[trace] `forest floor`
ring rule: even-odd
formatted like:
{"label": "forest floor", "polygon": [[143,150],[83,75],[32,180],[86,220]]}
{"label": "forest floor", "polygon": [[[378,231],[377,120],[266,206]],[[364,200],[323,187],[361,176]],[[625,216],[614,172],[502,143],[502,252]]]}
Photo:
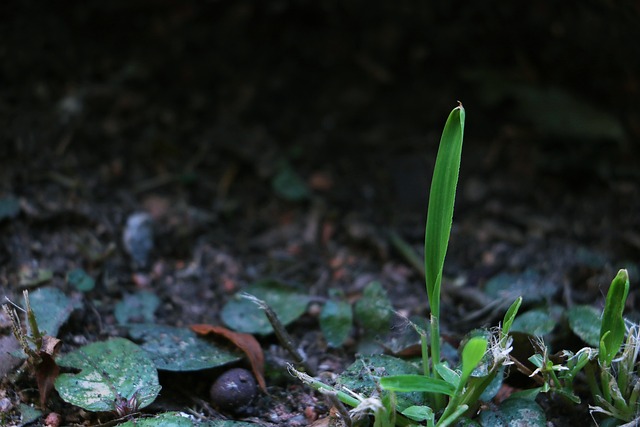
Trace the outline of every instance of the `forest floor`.
{"label": "forest floor", "polygon": [[[273,278],[313,297],[304,314],[287,327],[313,368],[338,374],[354,361],[364,332],[357,321],[343,345],[332,349],[319,329],[321,302],[337,294],[355,303],[370,282],[381,282],[394,308],[406,316],[429,316],[424,280],[389,237],[392,231],[422,255],[429,182],[442,126],[456,99],[444,100],[448,92],[437,92],[427,124],[408,126],[403,111],[370,106],[373,117],[387,116],[389,121],[357,123],[353,109],[369,92],[362,87],[338,100],[332,114],[320,115],[297,111],[293,102],[251,108],[279,108],[280,121],[266,124],[244,115],[255,88],[243,86],[240,78],[217,91],[232,102],[221,107],[214,98],[182,94],[161,71],[156,51],[127,64],[116,46],[96,54],[88,43],[75,48],[90,57],[67,77],[40,48],[30,51],[49,64],[51,78],[25,73],[4,96],[3,108],[11,113],[0,173],[0,294],[22,305],[22,288],[55,287],[80,303],[58,332],[62,355],[84,344],[127,335],[114,316],[114,307],[128,295],[148,290],[160,298],[153,322],[179,327],[195,324],[224,325],[220,312],[232,296],[254,282]],[[623,142],[558,143],[516,123],[495,123],[494,132],[474,132],[475,110],[469,108],[454,223],[445,268],[441,326],[453,343],[473,328],[498,324],[503,312],[484,310],[489,301],[482,286],[503,272],[519,276],[535,271],[537,287],[549,283],[553,288],[537,306],[603,305],[606,289],[620,267],[631,272],[632,288],[628,301],[629,318],[637,319],[637,290],[640,247],[640,183],[637,170],[638,149]],[[239,413],[218,410],[207,394],[211,382],[228,367],[178,375],[161,371],[162,396],[144,411],[154,413],[173,409],[197,414],[203,419],[243,420],[271,426],[303,426],[329,414],[328,402],[285,372],[289,357],[272,334],[256,335],[266,355],[267,390]],[[15,378],[16,360],[2,356],[2,410],[5,422],[19,424],[19,402],[37,405],[38,394],[32,377]],[[136,266],[122,240],[128,218],[139,211],[149,214],[153,227],[153,244],[147,263]],[[98,425],[116,417],[111,414],[88,412],[66,403],[53,392],[44,411],[61,413],[65,424]],[[591,422],[585,404],[568,409],[548,396],[540,398],[555,426]],[[97,283],[93,290],[81,293],[66,279],[69,271],[82,267]],[[554,349],[577,348],[577,339],[551,335]],[[186,62],[178,78],[190,82],[201,75]],[[26,283],[25,274],[49,271],[51,276],[41,283]],[[29,59],[18,59],[10,73],[17,79]],[[10,338],[10,322],[1,314],[0,332]],[[392,94],[366,99],[393,104]],[[63,34],[49,42],[56,48],[66,40]],[[326,103],[331,95],[315,93],[319,103]],[[161,42],[167,41],[162,28],[155,29]],[[2,342],[3,349],[14,348],[7,337]],[[208,111],[219,113],[214,121]]]}

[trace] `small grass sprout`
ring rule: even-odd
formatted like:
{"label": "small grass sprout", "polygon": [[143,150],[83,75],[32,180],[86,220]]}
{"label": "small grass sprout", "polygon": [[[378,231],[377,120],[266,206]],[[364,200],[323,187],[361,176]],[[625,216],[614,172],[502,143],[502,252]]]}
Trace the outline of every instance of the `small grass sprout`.
{"label": "small grass sprout", "polygon": [[[517,298],[507,310],[501,326],[488,331],[471,334],[460,350],[461,362],[459,366],[452,368],[441,358],[440,303],[443,269],[452,226],[454,206],[460,166],[465,118],[465,111],[461,104],[452,110],[445,124],[436,159],[430,191],[425,230],[424,261],[425,282],[430,310],[429,334],[417,327],[422,346],[422,374],[390,374],[381,369],[382,374],[375,379],[376,387],[369,396],[362,396],[341,387],[333,387],[307,375],[290,368],[291,373],[310,386],[323,393],[329,393],[345,404],[357,408],[351,411],[351,416],[365,414],[373,415],[375,427],[407,426],[420,423],[429,427],[444,427],[454,424],[463,414],[470,414],[480,407],[480,398],[490,385],[504,373],[504,366],[511,364],[510,354],[513,340],[509,335],[509,331],[522,302],[522,297]],[[396,393],[404,393],[421,396],[421,401],[408,406],[400,401],[400,395],[396,400]]]}

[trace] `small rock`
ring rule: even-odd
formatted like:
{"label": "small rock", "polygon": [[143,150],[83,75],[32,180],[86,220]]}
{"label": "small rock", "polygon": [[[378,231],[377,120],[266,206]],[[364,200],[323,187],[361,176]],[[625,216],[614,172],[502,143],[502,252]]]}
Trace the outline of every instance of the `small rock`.
{"label": "small rock", "polygon": [[54,412],[50,412],[47,416],[45,420],[45,426],[48,427],[59,427],[62,421],[62,418],[60,414]]}
{"label": "small rock", "polygon": [[130,256],[136,268],[145,268],[148,266],[150,253],[153,248],[153,222],[151,216],[144,212],[139,212],[128,216],[125,228],[123,232],[123,244],[126,251]]}
{"label": "small rock", "polygon": [[239,368],[234,368],[223,373],[213,384],[210,390],[210,395],[213,405],[225,411],[236,412],[240,411],[248,406],[257,393],[257,387],[256,382],[251,372],[245,369]]}

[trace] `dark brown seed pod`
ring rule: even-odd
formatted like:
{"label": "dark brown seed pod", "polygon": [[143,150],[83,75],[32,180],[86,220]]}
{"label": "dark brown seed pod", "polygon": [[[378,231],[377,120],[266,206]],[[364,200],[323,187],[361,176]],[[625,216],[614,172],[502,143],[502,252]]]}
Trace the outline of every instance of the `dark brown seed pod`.
{"label": "dark brown seed pod", "polygon": [[227,411],[236,412],[248,406],[257,393],[257,384],[251,372],[245,369],[239,368],[235,368],[227,371],[217,378],[210,390],[210,397],[213,405],[222,410]]}

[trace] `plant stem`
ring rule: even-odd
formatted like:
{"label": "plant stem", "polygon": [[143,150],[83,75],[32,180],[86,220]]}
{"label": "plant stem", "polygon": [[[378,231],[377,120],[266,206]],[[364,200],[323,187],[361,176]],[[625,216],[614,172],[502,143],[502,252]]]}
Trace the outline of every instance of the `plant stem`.
{"label": "plant stem", "polygon": [[[430,321],[431,331],[431,363],[433,367],[432,376],[435,379],[440,379],[440,376],[435,368],[435,365],[440,362],[440,335],[439,320],[432,310]],[[434,401],[434,410],[437,411],[444,407],[444,396],[440,394],[435,394]]]}

